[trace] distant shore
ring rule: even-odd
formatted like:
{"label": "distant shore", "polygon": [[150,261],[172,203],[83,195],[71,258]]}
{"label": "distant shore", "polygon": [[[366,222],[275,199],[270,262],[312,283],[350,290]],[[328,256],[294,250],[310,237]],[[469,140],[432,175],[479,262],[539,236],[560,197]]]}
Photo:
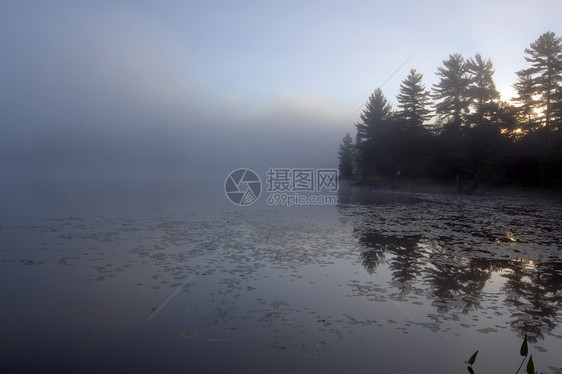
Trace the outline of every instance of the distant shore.
{"label": "distant shore", "polygon": [[[372,191],[391,192],[428,193],[435,193],[458,194],[457,186],[455,181],[441,181],[437,182],[430,180],[421,180],[397,177],[392,181],[382,178],[372,181],[368,183],[357,180],[340,180],[340,188],[349,188],[353,187]],[[468,192],[467,190],[471,183],[471,180],[464,180],[460,182],[462,190],[460,194],[482,195],[489,194],[497,194],[501,195],[506,194],[512,195],[523,194],[533,194],[548,197],[553,197],[562,198],[562,190],[558,190],[553,188],[543,188],[536,186],[504,185],[494,185],[483,182],[474,192]]]}

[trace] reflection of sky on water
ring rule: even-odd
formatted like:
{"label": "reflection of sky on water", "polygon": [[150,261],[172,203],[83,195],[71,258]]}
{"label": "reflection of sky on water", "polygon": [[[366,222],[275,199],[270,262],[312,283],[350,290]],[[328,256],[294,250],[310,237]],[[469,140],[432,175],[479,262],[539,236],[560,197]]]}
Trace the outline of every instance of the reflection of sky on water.
{"label": "reflection of sky on water", "polygon": [[373,366],[382,372],[445,372],[462,369],[464,360],[478,348],[481,354],[475,367],[487,371],[505,371],[505,363],[516,363],[521,334],[526,331],[532,339],[531,351],[540,370],[552,373],[557,364],[556,352],[562,338],[560,309],[562,262],[557,251],[561,243],[562,210],[559,201],[545,199],[377,193],[358,204],[351,201],[336,208],[264,210],[155,218],[38,220],[18,227],[5,225],[0,230],[1,291],[6,301],[0,325],[9,347],[0,360],[1,365],[29,371],[54,370],[73,372],[82,367],[95,372],[108,371],[173,372],[179,369],[239,372],[287,372],[296,369],[314,372],[372,372]]}

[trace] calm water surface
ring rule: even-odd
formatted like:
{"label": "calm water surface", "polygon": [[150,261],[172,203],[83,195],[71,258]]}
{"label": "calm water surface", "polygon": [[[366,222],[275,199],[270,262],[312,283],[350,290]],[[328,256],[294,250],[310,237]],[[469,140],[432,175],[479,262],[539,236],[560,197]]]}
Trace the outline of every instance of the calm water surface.
{"label": "calm water surface", "polygon": [[468,372],[464,363],[476,349],[480,352],[474,367],[476,373],[515,372],[520,362],[519,349],[524,334],[528,335],[536,370],[547,373],[562,373],[562,311],[562,203],[560,199],[531,196],[468,196],[346,191],[341,192],[339,207],[239,211],[154,217],[33,219],[20,224],[3,224],[0,228],[0,293],[2,297],[0,373],[52,372],[63,373],[178,373],[270,373],[304,372],[315,373],[430,373]]}

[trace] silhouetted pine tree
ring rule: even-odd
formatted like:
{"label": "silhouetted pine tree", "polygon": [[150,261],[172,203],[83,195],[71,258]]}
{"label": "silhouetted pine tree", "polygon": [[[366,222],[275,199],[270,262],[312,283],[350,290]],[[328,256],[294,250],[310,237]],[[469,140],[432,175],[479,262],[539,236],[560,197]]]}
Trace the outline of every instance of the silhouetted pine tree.
{"label": "silhouetted pine tree", "polygon": [[339,174],[342,179],[348,180],[352,178],[354,174],[353,170],[354,160],[354,147],[352,139],[348,132],[343,139],[342,145],[341,143],[338,154],[339,164]]}
{"label": "silhouetted pine tree", "polygon": [[531,129],[535,116],[533,110],[536,106],[537,102],[534,98],[536,91],[535,83],[530,69],[524,69],[517,72],[518,80],[513,86],[515,89],[518,96],[512,99],[519,104],[518,110],[521,123],[525,121],[527,129]]}
{"label": "silhouetted pine tree", "polygon": [[411,69],[409,74],[400,86],[400,94],[397,95],[398,105],[400,109],[399,115],[401,118],[410,128],[422,126],[424,122],[431,118],[430,111],[428,107],[430,104],[430,96],[429,92],[425,90],[425,86],[421,83],[423,75],[416,72],[416,69]]}
{"label": "silhouetted pine tree", "polygon": [[385,97],[380,88],[377,88],[370,97],[363,112],[360,117],[363,122],[356,124],[357,132],[357,145],[373,138],[373,136],[385,126],[392,112],[391,105]]}
{"label": "silhouetted pine tree", "polygon": [[435,105],[435,109],[440,119],[446,123],[461,126],[464,115],[467,111],[469,105],[469,101],[467,95],[467,91],[470,80],[467,74],[467,69],[463,58],[459,53],[450,55],[448,60],[443,61],[444,67],[439,67],[436,74],[440,77],[439,83],[433,86],[433,97],[437,102]]}
{"label": "silhouetted pine tree", "polygon": [[474,110],[474,115],[470,116],[471,122],[482,125],[486,122],[490,123],[490,118],[497,109],[497,99],[499,99],[499,93],[496,89],[493,79],[494,70],[491,60],[484,60],[480,54],[476,54],[474,58],[470,58],[466,63],[466,67],[470,78],[470,83],[467,90],[467,95]]}
{"label": "silhouetted pine tree", "polygon": [[391,105],[383,94],[381,89],[377,88],[370,97],[364,110],[360,117],[362,122],[356,124],[357,132],[356,142],[358,175],[364,180],[375,173],[375,169],[379,168],[387,168],[390,155],[390,151],[384,141],[392,127],[393,119],[393,114]]}
{"label": "silhouetted pine tree", "polygon": [[526,48],[525,53],[529,56],[525,56],[525,60],[531,64],[531,68],[527,69],[532,78],[533,85],[540,96],[540,108],[543,113],[544,122],[546,126],[550,125],[556,103],[556,92],[562,79],[562,42],[560,37],[556,37],[555,33],[549,31],[543,34],[534,42],[530,44],[530,48]]}

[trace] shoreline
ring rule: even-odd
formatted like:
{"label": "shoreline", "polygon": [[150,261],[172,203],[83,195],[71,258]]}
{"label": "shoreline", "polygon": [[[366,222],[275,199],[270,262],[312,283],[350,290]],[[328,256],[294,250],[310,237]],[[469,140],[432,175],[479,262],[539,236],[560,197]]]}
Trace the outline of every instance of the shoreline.
{"label": "shoreline", "polygon": [[[361,183],[355,180],[340,180],[340,188],[355,188],[367,191],[390,192],[427,193],[437,193],[461,195],[472,195],[476,196],[489,195],[507,195],[511,196],[522,195],[531,195],[539,197],[562,198],[562,190],[548,188],[517,186],[498,186],[483,184],[477,188],[475,192],[470,192],[465,188],[459,193],[455,182],[433,182],[429,180],[423,180],[403,179],[394,182],[394,186],[389,183]],[[469,186],[469,181],[465,181],[465,185]]]}

